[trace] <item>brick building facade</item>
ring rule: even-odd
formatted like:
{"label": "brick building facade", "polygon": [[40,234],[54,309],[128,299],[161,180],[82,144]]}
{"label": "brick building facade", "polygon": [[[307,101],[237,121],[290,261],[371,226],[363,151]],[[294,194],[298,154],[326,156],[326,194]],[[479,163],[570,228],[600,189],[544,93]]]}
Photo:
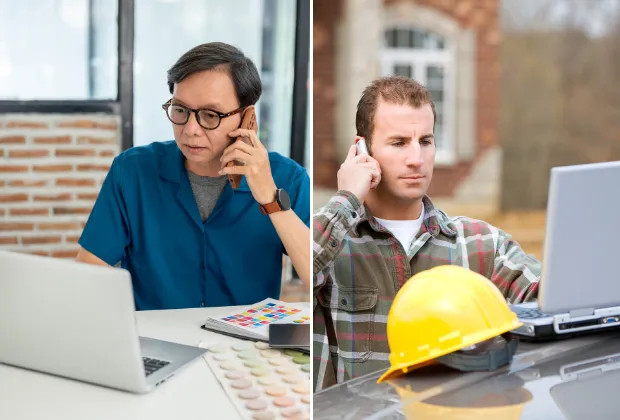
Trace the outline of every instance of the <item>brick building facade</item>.
{"label": "brick building facade", "polygon": [[64,258],[76,258],[78,247],[77,242],[113,159],[120,152],[120,118],[116,116],[99,115],[7,114],[0,116],[0,249]]}
{"label": "brick building facade", "polygon": [[[336,189],[336,173],[355,135],[355,107],[363,89],[372,79],[384,74],[405,74],[426,84],[429,88],[434,84],[441,87],[433,96],[442,100],[445,147],[438,155],[430,195],[468,200],[495,200],[497,196],[501,158],[498,137],[499,115],[499,45],[501,38],[499,23],[499,0],[314,0],[314,116],[313,175],[315,188]],[[436,83],[428,76],[440,69],[440,84]]]}

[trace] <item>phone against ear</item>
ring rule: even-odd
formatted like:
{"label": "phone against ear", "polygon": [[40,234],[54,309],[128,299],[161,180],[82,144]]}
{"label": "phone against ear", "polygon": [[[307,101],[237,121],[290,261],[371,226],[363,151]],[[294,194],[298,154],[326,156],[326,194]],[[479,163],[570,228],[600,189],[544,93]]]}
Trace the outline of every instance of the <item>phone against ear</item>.
{"label": "phone against ear", "polygon": [[368,155],[368,151],[366,143],[365,138],[361,137],[357,139],[356,138],[357,155],[365,154]]}
{"label": "phone against ear", "polygon": [[[256,119],[255,107],[252,105],[247,108],[244,112],[241,123],[240,128],[253,130],[256,133],[258,130]],[[228,177],[230,183],[233,189],[237,189],[240,184],[243,175],[229,174]],[[255,147],[250,138],[240,136],[234,141],[242,141],[251,146]],[[243,162],[232,161],[227,164],[227,167],[238,166],[243,166]]]}

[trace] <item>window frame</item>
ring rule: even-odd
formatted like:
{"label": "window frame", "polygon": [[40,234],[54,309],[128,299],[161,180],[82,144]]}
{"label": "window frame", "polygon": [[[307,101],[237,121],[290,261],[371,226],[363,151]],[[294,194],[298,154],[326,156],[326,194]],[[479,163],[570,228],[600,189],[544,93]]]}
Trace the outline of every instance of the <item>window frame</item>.
{"label": "window frame", "polygon": [[[425,28],[412,24],[391,24],[383,28],[383,42],[380,52],[380,70],[382,76],[392,74],[392,70],[395,65],[410,65],[413,69],[413,79],[426,86],[426,68],[434,65],[442,67],[444,72],[443,125],[443,144],[441,148],[436,149],[435,164],[448,166],[456,163],[456,89],[455,48],[450,39],[436,33],[434,34],[444,39],[443,49],[434,49],[403,47],[394,47],[388,46],[387,37],[388,32],[395,30],[411,30],[423,32],[428,32]],[[421,75],[419,69],[424,69]]]}
{"label": "window frame", "polygon": [[[121,151],[134,147],[133,135],[134,101],[133,95],[134,79],[135,0],[118,0],[117,38],[118,42],[117,95],[116,99],[104,100],[0,100],[0,114],[30,113],[51,114],[88,114],[99,113],[121,116]],[[309,74],[310,29],[310,0],[297,0],[295,37],[294,70],[290,147],[290,157],[303,166],[305,155],[305,145],[307,141],[307,121]],[[89,21],[92,21],[92,6],[90,10]]]}

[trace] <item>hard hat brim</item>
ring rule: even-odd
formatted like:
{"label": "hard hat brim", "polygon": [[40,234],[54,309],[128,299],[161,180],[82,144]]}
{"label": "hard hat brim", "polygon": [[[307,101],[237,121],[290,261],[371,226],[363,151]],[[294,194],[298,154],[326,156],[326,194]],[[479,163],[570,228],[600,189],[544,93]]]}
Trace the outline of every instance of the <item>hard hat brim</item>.
{"label": "hard hat brim", "polygon": [[509,328],[496,329],[491,331],[486,335],[484,335],[474,342],[468,342],[462,343],[457,346],[453,346],[431,355],[427,356],[407,365],[404,364],[391,366],[376,382],[379,383],[410,372],[416,369],[435,363],[439,363],[436,359],[440,357],[456,351],[458,351],[470,345],[476,344],[513,330],[523,325],[524,324],[515,317]]}

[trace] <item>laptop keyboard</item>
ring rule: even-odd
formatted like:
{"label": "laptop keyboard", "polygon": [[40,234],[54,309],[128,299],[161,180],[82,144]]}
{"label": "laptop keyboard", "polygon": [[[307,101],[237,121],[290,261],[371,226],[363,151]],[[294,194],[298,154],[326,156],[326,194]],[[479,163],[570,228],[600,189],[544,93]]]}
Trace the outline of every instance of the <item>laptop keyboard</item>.
{"label": "laptop keyboard", "polygon": [[147,377],[153,373],[169,364],[171,362],[151,358],[143,357],[143,361],[146,375]]}
{"label": "laptop keyboard", "polygon": [[532,319],[543,318],[553,316],[542,312],[536,308],[522,308],[511,306],[512,311],[516,314],[519,319]]}

